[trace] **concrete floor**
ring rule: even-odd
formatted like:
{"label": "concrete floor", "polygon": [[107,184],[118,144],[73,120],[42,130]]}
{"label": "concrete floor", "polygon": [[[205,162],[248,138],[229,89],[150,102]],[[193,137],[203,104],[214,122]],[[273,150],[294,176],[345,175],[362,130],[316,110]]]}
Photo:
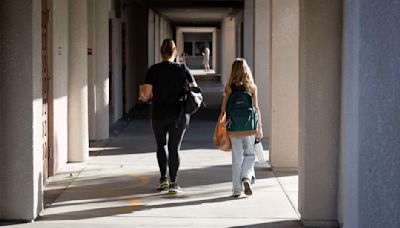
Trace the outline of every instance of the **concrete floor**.
{"label": "concrete floor", "polygon": [[212,140],[214,122],[218,114],[218,110],[203,110],[193,117],[190,127],[186,133],[181,150],[181,165],[178,179],[185,192],[174,197],[155,190],[159,175],[155,152],[155,145],[146,111],[137,112],[130,123],[116,136],[111,138],[108,142],[99,142],[91,149],[89,162],[85,164],[73,163],[66,165],[61,172],[52,178],[45,191],[46,208],[35,223],[11,225],[5,227],[35,227],[50,228],[91,227],[95,228],[112,227],[237,227],[296,228],[301,226],[298,221],[297,200],[297,192],[298,178],[297,173],[289,172],[275,173],[259,167],[256,171],[257,180],[251,197],[231,198],[231,154],[217,150],[213,147]]}

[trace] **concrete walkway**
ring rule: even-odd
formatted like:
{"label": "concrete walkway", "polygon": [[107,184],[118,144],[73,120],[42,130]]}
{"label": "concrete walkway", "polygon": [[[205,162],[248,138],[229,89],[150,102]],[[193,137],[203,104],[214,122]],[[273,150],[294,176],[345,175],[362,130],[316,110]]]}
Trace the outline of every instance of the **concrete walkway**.
{"label": "concrete walkway", "polygon": [[172,196],[154,190],[159,178],[154,142],[147,113],[137,113],[132,121],[124,128],[120,134],[103,143],[97,143],[96,147],[92,147],[90,159],[87,164],[74,163],[66,165],[61,172],[51,179],[51,183],[46,188],[46,208],[35,223],[8,226],[13,227],[69,228],[74,227],[202,227],[288,227],[292,228],[299,227],[297,207],[297,173],[285,172],[276,173],[260,168],[256,170],[257,178],[253,196],[236,199],[229,197],[231,193],[231,154],[216,150],[212,143],[212,136],[215,120],[218,114],[216,110],[203,110],[192,119],[191,125],[185,136],[181,150],[181,164],[178,180],[184,191],[181,195]]}

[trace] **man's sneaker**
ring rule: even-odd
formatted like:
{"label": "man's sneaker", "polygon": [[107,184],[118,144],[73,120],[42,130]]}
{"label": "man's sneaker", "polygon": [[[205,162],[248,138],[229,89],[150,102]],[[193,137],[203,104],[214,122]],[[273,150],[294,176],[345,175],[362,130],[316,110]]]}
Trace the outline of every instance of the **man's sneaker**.
{"label": "man's sneaker", "polygon": [[245,178],[243,179],[244,191],[245,195],[249,195],[248,196],[252,195],[251,183],[250,183],[249,179]]}
{"label": "man's sneaker", "polygon": [[167,180],[165,179],[160,179],[160,183],[157,187],[157,190],[161,190],[159,191],[165,190],[169,188],[169,184]]}
{"label": "man's sneaker", "polygon": [[241,193],[242,192],[233,192],[231,196],[232,197],[236,198],[240,197]]}
{"label": "man's sneaker", "polygon": [[169,186],[169,190],[168,194],[177,194],[182,192],[182,190],[176,182],[171,182]]}

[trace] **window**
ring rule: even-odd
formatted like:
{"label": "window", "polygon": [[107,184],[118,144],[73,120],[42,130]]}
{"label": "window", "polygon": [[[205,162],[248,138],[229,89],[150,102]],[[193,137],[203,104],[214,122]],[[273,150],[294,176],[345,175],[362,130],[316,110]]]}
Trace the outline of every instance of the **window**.
{"label": "window", "polygon": [[196,41],[195,44],[195,56],[201,56],[204,51],[204,49],[205,45],[203,41],[199,42]]}
{"label": "window", "polygon": [[193,55],[193,43],[191,42],[184,42],[184,53],[186,53],[186,55],[191,56]]}

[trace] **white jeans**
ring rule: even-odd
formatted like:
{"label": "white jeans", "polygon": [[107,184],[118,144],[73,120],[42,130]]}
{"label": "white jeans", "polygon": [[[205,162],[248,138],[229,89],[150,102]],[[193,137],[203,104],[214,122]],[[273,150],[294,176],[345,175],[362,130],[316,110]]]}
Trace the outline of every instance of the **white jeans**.
{"label": "white jeans", "polygon": [[255,177],[254,167],[255,159],[255,136],[254,135],[250,136],[236,137],[231,137],[232,147],[232,176],[233,192],[242,192],[243,188],[242,183],[242,178],[248,178],[251,182]]}

